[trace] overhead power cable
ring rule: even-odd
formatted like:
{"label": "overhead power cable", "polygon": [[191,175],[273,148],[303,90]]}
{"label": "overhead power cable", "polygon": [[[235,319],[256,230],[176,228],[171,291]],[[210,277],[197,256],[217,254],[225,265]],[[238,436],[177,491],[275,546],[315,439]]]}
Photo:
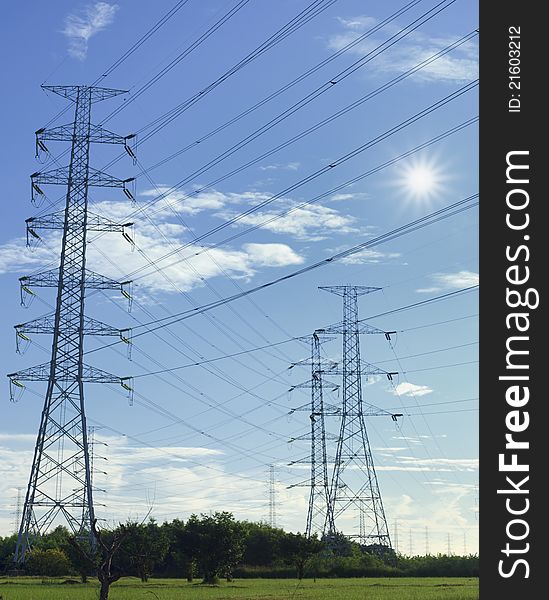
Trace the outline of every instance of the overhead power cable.
{"label": "overhead power cable", "polygon": [[[112,73],[117,68],[162,27],[166,23],[184,6],[190,1],[188,0],[180,0],[167,12],[121,56],[104,71],[91,85],[94,86]],[[44,128],[50,127],[57,119],[70,110],[70,104],[60,111],[45,124]]]}
{"label": "overhead power cable", "polygon": [[[237,72],[253,60],[280,42],[337,1],[338,0],[315,0],[313,2],[253,51],[222,76],[176,108],[180,110],[189,103],[189,107],[198,101],[232,75]],[[193,50],[206,40],[216,30],[247,4],[251,0],[241,0],[203,34],[157,75],[156,75],[125,102],[103,119],[100,124],[105,123],[129,105],[137,97],[143,93]],[[172,109],[169,119],[163,126],[165,126],[180,114],[171,115]],[[48,126],[64,112],[64,110],[53,118],[46,126]],[[108,167],[116,162],[120,157],[109,163]],[[101,75],[94,84],[101,80]],[[145,141],[141,139],[140,144]],[[66,151],[60,155],[65,155]],[[152,125],[150,123],[146,128]]]}
{"label": "overhead power cable", "polygon": [[[161,126],[155,128],[154,133],[164,127],[197,101],[209,93],[231,76],[238,72],[248,64],[279,43],[298,29],[336,2],[338,0],[314,0],[313,2],[276,32],[232,67],[220,77],[172,110],[165,116],[160,117],[137,131],[138,135],[156,124],[160,120],[164,119]],[[125,104],[127,105],[132,102],[156,83],[208,37],[227,20],[247,4],[251,0],[241,0],[211,28],[149,81],[136,91]],[[102,122],[106,122],[123,110],[124,105],[121,105],[107,116]],[[147,139],[152,135],[148,134]],[[145,139],[139,143],[144,143]]]}
{"label": "overhead power cable", "polygon": [[[456,215],[477,205],[478,193],[470,196],[401,226],[393,229],[372,239],[349,248],[320,261],[316,262],[266,283],[259,285],[234,295],[207,304],[146,323],[135,328],[136,329],[146,328],[146,330],[135,334],[134,338],[142,336],[157,330],[174,324],[196,315],[213,309],[246,296],[282,283],[321,267],[331,264],[366,249],[385,243]],[[94,349],[89,352],[93,352],[117,343],[117,342]]]}
{"label": "overhead power cable", "polygon": [[[336,52],[307,70],[296,78],[276,90],[261,100],[241,112],[237,115],[198,138],[184,147],[151,166],[148,170],[151,171],[182,154],[199,144],[209,139],[279,96],[322,68],[372,35],[384,26],[401,15],[412,7],[425,0],[414,0],[403,7],[376,25],[346,44]],[[479,34],[475,31],[466,38],[455,42],[454,49]]]}
{"label": "overhead power cable", "polygon": [[[277,214],[269,217],[262,221],[213,244],[194,252],[186,258],[177,260],[164,266],[164,269],[186,259],[198,256],[235,240],[256,230],[263,228],[273,222],[333,194],[386,168],[470,126],[478,121],[478,117],[474,117],[409,150],[326,191]],[[336,161],[304,178],[247,210],[225,221],[219,225],[197,236],[173,250],[156,259],[157,264],[189,247],[190,247],[258,211],[300,187],[319,177],[334,167],[352,157],[345,155]],[[379,142],[381,136],[388,137],[392,133],[386,132],[354,150],[350,154],[357,155]],[[147,268],[142,267],[129,273],[128,277],[136,281],[151,274],[149,273],[141,274],[138,278],[136,275]],[[420,118],[419,113],[410,118],[416,120]],[[437,109],[429,107],[430,112]],[[401,124],[402,128],[406,125]]]}

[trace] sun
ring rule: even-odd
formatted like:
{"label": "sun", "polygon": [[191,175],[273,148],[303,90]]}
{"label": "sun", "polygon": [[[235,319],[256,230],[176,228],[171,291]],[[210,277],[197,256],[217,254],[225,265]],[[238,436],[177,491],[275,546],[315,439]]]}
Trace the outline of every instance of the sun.
{"label": "sun", "polygon": [[423,157],[406,163],[400,166],[393,183],[409,203],[419,205],[430,205],[439,201],[446,188],[445,183],[448,178],[440,164],[432,157]]}

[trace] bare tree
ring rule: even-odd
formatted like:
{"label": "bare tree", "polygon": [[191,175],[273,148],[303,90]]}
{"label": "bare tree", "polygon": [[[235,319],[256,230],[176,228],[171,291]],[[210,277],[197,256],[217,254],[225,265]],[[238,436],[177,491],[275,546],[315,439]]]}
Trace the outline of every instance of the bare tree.
{"label": "bare tree", "polygon": [[127,535],[127,530],[125,526],[121,524],[118,529],[112,532],[112,538],[106,542],[101,532],[97,527],[97,519],[95,519],[92,525],[92,532],[99,546],[101,554],[97,569],[97,576],[101,586],[99,600],[108,600],[110,585],[119,579],[123,576],[123,572],[119,570],[113,570],[113,559]]}

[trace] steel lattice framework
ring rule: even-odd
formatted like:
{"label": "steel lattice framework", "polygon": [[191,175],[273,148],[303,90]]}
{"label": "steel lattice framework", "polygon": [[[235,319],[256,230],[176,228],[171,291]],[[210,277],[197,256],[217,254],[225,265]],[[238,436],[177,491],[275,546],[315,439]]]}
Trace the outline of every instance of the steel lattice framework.
{"label": "steel lattice framework", "polygon": [[130,378],[119,377],[83,363],[85,334],[119,336],[123,341],[130,342],[130,330],[120,330],[86,317],[84,311],[86,288],[118,289],[129,299],[129,282],[116,282],[86,269],[87,232],[92,231],[118,231],[128,239],[127,227],[132,224],[117,224],[97,216],[88,220],[88,189],[90,185],[122,188],[131,197],[126,185],[132,180],[119,180],[89,167],[90,142],[121,144],[128,148],[127,143],[133,136],[121,137],[90,123],[92,103],[119,95],[122,91],[86,86],[43,86],[48,90],[64,97],[75,104],[74,124],[36,131],[37,150],[46,151],[46,140],[66,141],[71,143],[70,163],[68,167],[31,175],[32,196],[44,194],[40,186],[46,184],[65,185],[67,190],[64,212],[27,220],[27,238],[39,239],[39,229],[58,229],[62,231],[62,243],[59,269],[21,278],[22,301],[33,293],[32,286],[57,288],[56,313],[16,326],[17,341],[28,340],[27,334],[44,333],[53,335],[51,359],[48,363],[9,375],[11,391],[24,387],[23,381],[47,381],[47,388],[19,530],[15,558],[18,563],[23,562],[34,538],[57,524],[63,523],[78,537],[94,543],[91,526],[95,517],[88,435],[84,399],[84,382],[119,383],[127,390],[131,390]]}
{"label": "steel lattice framework", "polygon": [[322,343],[332,339],[324,335],[316,330],[311,337],[311,361],[302,361],[298,364],[311,366],[311,380],[295,386],[291,390],[298,388],[311,388],[311,399],[310,404],[297,408],[292,411],[305,411],[309,413],[310,425],[310,433],[301,436],[297,439],[310,441],[310,457],[292,463],[310,463],[310,480],[288,487],[310,487],[309,501],[305,533],[308,538],[315,533],[321,537],[335,533],[332,507],[330,501],[330,482],[328,472],[328,460],[326,444],[326,439],[331,436],[326,432],[325,423],[325,415],[338,413],[336,407],[324,403],[324,389],[337,389],[336,385],[322,380],[325,372],[335,369],[338,364],[322,360]]}
{"label": "steel lattice framework", "polygon": [[330,492],[334,522],[341,521],[343,516],[352,518],[359,531],[348,536],[361,544],[381,553],[392,549],[391,542],[372,454],[364,416],[383,414],[390,415],[395,421],[397,416],[386,411],[365,411],[362,392],[362,377],[374,374],[384,374],[391,379],[393,374],[368,364],[366,368],[361,362],[360,349],[360,333],[372,333],[389,334],[370,326],[360,326],[358,318],[358,297],[379,290],[372,287],[344,285],[319,288],[343,297],[343,322],[325,329],[326,333],[341,333],[343,338],[343,363],[340,372],[343,379],[341,422]]}

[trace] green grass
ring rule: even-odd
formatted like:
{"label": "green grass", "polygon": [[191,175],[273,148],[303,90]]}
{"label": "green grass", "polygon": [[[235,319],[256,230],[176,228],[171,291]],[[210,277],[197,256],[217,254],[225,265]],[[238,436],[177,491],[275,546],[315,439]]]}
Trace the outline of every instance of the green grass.
{"label": "green grass", "polygon": [[[268,600],[276,599],[297,600],[478,600],[478,579],[468,578],[416,578],[320,579],[315,582],[309,579],[302,581],[277,579],[241,579],[229,584],[224,582],[217,586],[207,586],[178,579],[156,579],[144,584],[134,578],[125,578],[112,585],[109,600]],[[91,581],[87,584],[66,584],[64,579],[18,578],[12,579],[0,578],[0,600],[96,600],[98,596],[97,581]]]}

